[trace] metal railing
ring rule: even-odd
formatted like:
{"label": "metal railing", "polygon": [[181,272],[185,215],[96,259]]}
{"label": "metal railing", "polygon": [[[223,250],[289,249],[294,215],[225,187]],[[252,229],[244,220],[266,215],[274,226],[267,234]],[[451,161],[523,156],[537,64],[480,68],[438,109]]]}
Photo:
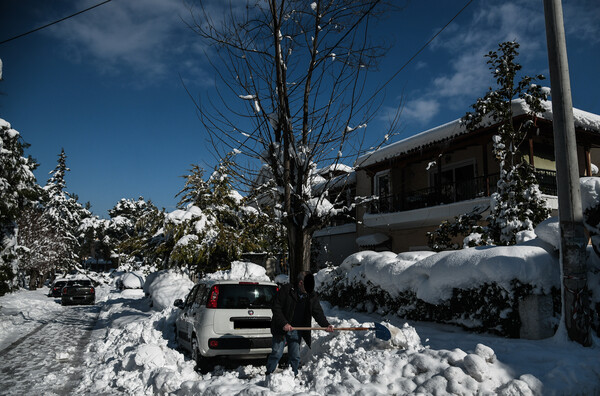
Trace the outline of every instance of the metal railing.
{"label": "metal railing", "polygon": [[[378,200],[372,201],[368,213],[390,213],[418,209],[468,200],[488,196],[497,191],[497,183],[499,179],[499,173],[474,178],[470,180],[457,183],[447,183],[432,187],[418,190],[407,191],[402,194],[394,194],[386,196],[380,196]],[[535,173],[542,193],[550,195],[557,195],[556,176],[556,172],[548,170],[537,170]]]}

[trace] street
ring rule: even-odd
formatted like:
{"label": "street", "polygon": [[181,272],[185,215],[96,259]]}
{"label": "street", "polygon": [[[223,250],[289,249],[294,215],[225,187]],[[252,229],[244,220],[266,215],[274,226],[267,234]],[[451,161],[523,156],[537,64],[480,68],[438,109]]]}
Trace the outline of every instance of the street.
{"label": "street", "polygon": [[84,351],[97,320],[100,310],[99,306],[71,306],[52,313],[52,317],[38,326],[31,332],[23,335],[16,341],[4,349],[0,351],[0,382],[2,386],[0,393],[4,395],[23,395],[28,394],[63,395],[71,393],[80,381],[84,370]]}

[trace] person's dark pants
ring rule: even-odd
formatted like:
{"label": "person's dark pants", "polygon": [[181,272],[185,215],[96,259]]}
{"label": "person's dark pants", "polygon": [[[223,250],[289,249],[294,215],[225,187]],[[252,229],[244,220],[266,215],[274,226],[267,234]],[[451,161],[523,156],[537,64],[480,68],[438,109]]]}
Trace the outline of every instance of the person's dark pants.
{"label": "person's dark pants", "polygon": [[272,350],[267,360],[266,367],[266,374],[268,375],[274,372],[283,354],[287,340],[288,354],[288,359],[294,373],[296,376],[298,373],[298,368],[300,360],[300,348],[301,338],[297,331],[294,330],[286,333],[285,335],[273,335]]}

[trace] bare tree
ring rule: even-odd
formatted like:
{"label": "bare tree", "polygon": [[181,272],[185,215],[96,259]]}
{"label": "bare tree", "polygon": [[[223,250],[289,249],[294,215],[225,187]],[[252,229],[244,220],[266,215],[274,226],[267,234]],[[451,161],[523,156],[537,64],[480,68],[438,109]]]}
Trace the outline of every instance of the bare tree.
{"label": "bare tree", "polygon": [[[313,189],[317,176],[316,165],[351,164],[360,153],[367,125],[382,102],[382,90],[369,80],[369,74],[386,51],[383,40],[373,41],[368,31],[376,19],[392,7],[379,0],[270,0],[246,3],[246,8],[236,7],[230,2],[228,9],[217,18],[207,2],[202,0],[198,9],[192,12],[193,21],[190,25],[212,49],[206,54],[217,75],[216,97],[195,100],[199,115],[219,156],[232,151],[243,154],[235,161],[248,182],[260,167],[269,174],[280,219],[287,231],[290,274],[293,278],[300,271],[309,269],[311,240],[313,233],[324,225],[337,211],[331,205],[338,197],[332,197],[327,185]],[[395,128],[398,113],[393,116],[388,130],[379,132],[387,139]],[[330,183],[337,183],[336,194],[345,194],[334,177]]]}

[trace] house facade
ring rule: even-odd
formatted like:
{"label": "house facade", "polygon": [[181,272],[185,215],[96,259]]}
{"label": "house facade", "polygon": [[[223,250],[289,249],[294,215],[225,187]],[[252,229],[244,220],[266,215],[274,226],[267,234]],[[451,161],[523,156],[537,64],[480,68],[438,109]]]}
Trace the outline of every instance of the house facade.
{"label": "house facade", "polygon": [[[389,145],[360,157],[356,164],[356,196],[378,196],[368,205],[358,208],[354,246],[355,251],[364,250],[390,250],[396,252],[416,250],[428,250],[426,233],[433,230],[443,221],[471,211],[476,207],[489,210],[490,196],[495,192],[500,170],[499,165],[493,154],[492,138],[497,132],[498,125],[491,125],[469,132],[460,121],[456,120]],[[558,209],[551,102],[544,102],[546,112],[533,119],[527,114],[526,103],[518,100],[513,103],[513,121],[516,127],[529,120],[534,123],[534,128],[521,144],[520,150],[526,160],[534,167],[543,196],[554,211]],[[600,164],[600,116],[574,109],[579,175],[584,176],[594,175],[598,168],[593,164]]]}

